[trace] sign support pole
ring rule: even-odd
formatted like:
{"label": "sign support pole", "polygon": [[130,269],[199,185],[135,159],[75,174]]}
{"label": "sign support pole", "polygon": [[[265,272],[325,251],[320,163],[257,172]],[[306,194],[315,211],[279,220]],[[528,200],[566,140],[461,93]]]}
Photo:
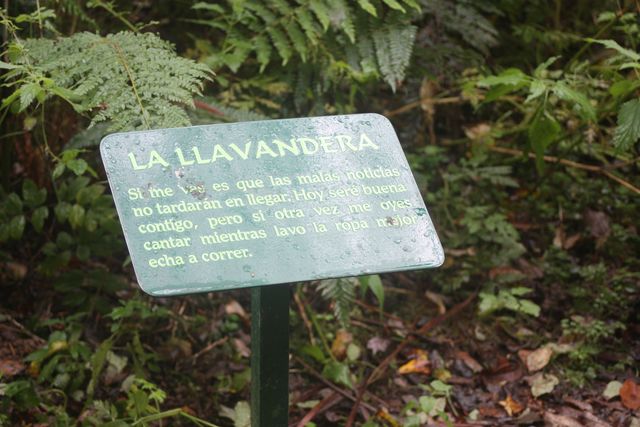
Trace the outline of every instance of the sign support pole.
{"label": "sign support pole", "polygon": [[272,286],[261,286],[252,288],[251,301],[251,351],[251,427],[286,427],[288,423],[288,375],[289,353],[289,284],[284,284]]}

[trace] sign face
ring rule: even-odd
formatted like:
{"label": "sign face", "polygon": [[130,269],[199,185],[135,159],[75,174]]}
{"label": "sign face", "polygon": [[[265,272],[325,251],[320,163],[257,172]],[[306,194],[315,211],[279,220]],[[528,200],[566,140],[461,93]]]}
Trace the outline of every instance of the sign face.
{"label": "sign face", "polygon": [[327,278],[333,278],[440,266],[444,259],[443,250],[393,128],[387,119],[377,114],[350,115],[224,124],[113,134],[102,139],[100,150],[139,284],[145,292],[158,296],[212,291]]}

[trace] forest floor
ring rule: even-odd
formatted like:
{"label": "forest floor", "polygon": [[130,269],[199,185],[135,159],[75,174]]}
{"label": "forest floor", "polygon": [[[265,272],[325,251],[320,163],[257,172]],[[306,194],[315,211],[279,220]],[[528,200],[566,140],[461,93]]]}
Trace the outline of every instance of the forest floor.
{"label": "forest floor", "polygon": [[[600,368],[596,377],[579,387],[565,369],[566,355],[573,350],[571,342],[559,340],[546,331],[548,325],[561,320],[548,314],[523,322],[509,316],[482,318],[477,315],[477,294],[467,292],[468,297],[459,301],[433,292],[428,272],[383,274],[387,297],[384,305],[395,309],[381,311],[373,298],[357,297],[348,329],[339,328],[330,314],[319,314],[330,307],[312,289],[314,284],[302,284],[291,287],[290,418],[291,426],[414,426],[490,426],[541,425],[571,427],[640,426],[640,389],[633,369],[608,371],[627,356],[640,360],[640,324],[629,325],[622,338],[628,345],[627,354],[600,354],[597,361]],[[165,310],[160,321],[152,325],[146,322],[128,324],[126,328],[139,328],[148,361],[132,360],[132,364],[145,364],[150,379],[168,394],[165,408],[176,407],[220,425],[248,426],[250,339],[249,290],[148,301]],[[16,379],[41,373],[24,359],[47,343],[26,325],[36,312],[52,329],[65,330],[63,320],[71,313],[53,311],[55,294],[30,298],[27,287],[2,299],[0,314],[0,368],[3,378]],[[109,359],[95,397],[107,400],[123,400],[121,384],[129,374],[126,357]],[[99,347],[102,318],[85,325],[82,333],[87,341]],[[329,373],[319,350],[324,344],[338,366],[351,366],[350,372]],[[129,298],[137,293],[133,283],[118,293],[121,298]],[[70,398],[66,410],[92,412]],[[556,301],[544,301],[545,313],[559,313]],[[23,413],[20,425],[48,425],[29,423],[30,416]],[[116,354],[134,344],[122,341],[122,347],[113,346]],[[41,407],[30,409],[34,419]],[[525,274],[540,274],[531,268]]]}

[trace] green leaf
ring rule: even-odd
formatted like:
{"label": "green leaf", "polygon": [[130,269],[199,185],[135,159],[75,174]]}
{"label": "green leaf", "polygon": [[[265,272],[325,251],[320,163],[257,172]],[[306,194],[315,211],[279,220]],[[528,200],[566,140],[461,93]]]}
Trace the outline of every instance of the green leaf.
{"label": "green leaf", "polygon": [[439,380],[433,380],[429,385],[433,390],[439,394],[444,395],[445,395],[449,394],[453,387],[453,386],[447,384]]}
{"label": "green leaf", "polygon": [[309,7],[316,16],[325,31],[328,29],[331,22],[331,10],[327,6],[324,1],[320,0],[309,0]]}
{"label": "green leaf", "polygon": [[270,44],[268,39],[265,36],[261,35],[255,38],[254,41],[256,55],[258,62],[260,65],[260,72],[263,72],[266,67],[270,61],[272,50],[271,44]]}
{"label": "green leaf", "polygon": [[552,91],[561,99],[572,103],[578,106],[581,115],[588,120],[596,120],[596,113],[594,108],[588,98],[583,94],[571,88],[563,82],[559,82],[553,87]]}
{"label": "green leaf", "polygon": [[368,277],[368,286],[376,297],[379,304],[381,310],[384,305],[384,301],[385,297],[383,285],[379,275],[373,275]]}
{"label": "green leaf", "polygon": [[237,40],[233,43],[234,49],[229,53],[224,56],[224,63],[229,67],[231,71],[235,73],[245,61],[253,49],[253,45],[246,41],[242,40]]}
{"label": "green leaf", "polygon": [[73,229],[75,229],[81,226],[84,220],[85,216],[85,209],[81,206],[75,203],[71,209],[69,213],[68,219],[70,224]]}
{"label": "green leaf", "polygon": [[596,23],[601,23],[610,21],[616,19],[616,13],[611,11],[608,11],[600,13],[596,19]]}
{"label": "green leaf", "polygon": [[292,42],[294,49],[298,52],[303,63],[306,62],[308,51],[308,41],[303,31],[300,27],[297,22],[293,21],[285,26],[286,31],[289,37]]}
{"label": "green leaf", "polygon": [[23,207],[23,203],[19,196],[14,193],[10,193],[5,201],[4,206],[5,212],[10,216],[17,215],[22,213]]}
{"label": "green leaf", "polygon": [[71,160],[66,163],[66,167],[67,167],[71,170],[78,176],[82,175],[86,172],[88,168],[88,164],[82,159],[75,159]]}
{"label": "green leaf", "polygon": [[7,69],[7,70],[19,68],[21,67],[10,63],[9,63],[2,61],[0,61],[0,69]]}
{"label": "green leaf", "polygon": [[35,83],[29,83],[20,87],[20,107],[18,113],[24,111],[43,90],[39,84]]}
{"label": "green leaf", "polygon": [[615,82],[611,85],[609,89],[609,93],[614,97],[621,98],[627,95],[637,89],[640,85],[640,81],[636,80],[631,80],[626,79]]}
{"label": "green leaf", "polygon": [[81,188],[76,195],[76,200],[78,204],[83,205],[89,205],[99,198],[103,193],[105,189],[102,185],[93,184],[87,187]]}
{"label": "green leaf", "polygon": [[68,218],[71,211],[72,205],[66,202],[60,202],[55,206],[54,211],[56,218],[59,222],[65,222]]}
{"label": "green leaf", "polygon": [[359,6],[368,13],[375,17],[377,17],[377,11],[375,7],[370,1],[371,0],[357,0]]}
{"label": "green leaf", "polygon": [[533,74],[536,77],[540,77],[542,76],[544,71],[545,71],[554,63],[561,57],[557,56],[554,56],[549,58],[544,62],[537,67],[536,68]]}
{"label": "green leaf", "polygon": [[530,143],[536,155],[536,165],[539,172],[542,172],[544,168],[544,161],[543,159],[544,153],[547,148],[556,138],[560,134],[561,128],[559,124],[554,118],[542,111],[536,115],[528,129],[528,135]]}
{"label": "green leaf", "polygon": [[301,349],[301,352],[308,355],[317,361],[323,363],[327,358],[319,346],[314,345],[306,344],[308,345],[304,345]]}
{"label": "green leaf", "polygon": [[527,103],[538,98],[546,92],[547,86],[544,81],[536,79],[532,81],[529,87],[529,94],[525,101]]}
{"label": "green leaf", "polygon": [[219,5],[206,2],[199,2],[192,5],[192,9],[199,10],[204,10],[216,12],[221,14],[225,14],[227,12]]}
{"label": "green leaf", "polygon": [[37,232],[41,232],[43,228],[45,219],[49,216],[49,209],[45,206],[41,206],[34,210],[31,216],[31,222],[34,228]]}
{"label": "green leaf", "polygon": [[518,296],[522,296],[528,294],[532,292],[532,289],[525,287],[515,287],[509,290],[512,295]]}
{"label": "green leaf", "polygon": [[45,188],[38,188],[36,184],[30,179],[26,179],[23,183],[22,189],[22,193],[23,199],[27,206],[34,208],[44,203],[46,199],[47,192]]}
{"label": "green leaf", "polygon": [[628,62],[620,65],[619,69],[621,70],[632,69],[640,69],[640,63],[636,62]]}
{"label": "green leaf", "polygon": [[588,42],[597,43],[603,45],[608,48],[612,49],[616,51],[622,55],[636,62],[640,61],[640,54],[628,49],[621,47],[616,41],[609,39],[605,40],[601,40],[597,39],[588,38],[586,39]]}
{"label": "green leaf", "polygon": [[497,309],[500,306],[497,302],[497,298],[495,295],[488,293],[479,293],[479,301],[478,310],[481,315],[489,313]]}
{"label": "green leaf", "polygon": [[360,347],[354,343],[350,343],[347,347],[347,357],[349,361],[353,361],[357,360],[360,356],[362,351]]}
{"label": "green leaf", "polygon": [[335,27],[341,29],[348,37],[351,43],[355,43],[356,39],[356,31],[352,15],[347,3],[343,0],[329,0],[329,4],[333,12],[331,17],[340,17],[336,20],[335,18],[332,22]]}
{"label": "green leaf", "polygon": [[286,65],[293,53],[289,41],[286,36],[284,32],[278,27],[268,27],[267,31],[278,53],[282,59],[282,65]]}
{"label": "green leaf", "polygon": [[615,132],[613,140],[613,144],[617,150],[624,151],[630,150],[633,145],[640,137],[640,99],[634,99],[623,104],[620,109],[618,116],[618,125]]}
{"label": "green leaf", "polygon": [[26,223],[25,215],[20,215],[13,218],[12,219],[9,224],[9,234],[12,239],[19,239],[22,237]]}
{"label": "green leaf", "polygon": [[322,375],[333,382],[347,386],[351,388],[353,387],[351,380],[349,367],[345,364],[332,360],[323,367]]}
{"label": "green leaf", "polygon": [[384,3],[392,9],[405,13],[406,11],[398,1],[394,0],[383,0]]}
{"label": "green leaf", "polygon": [[111,350],[113,343],[112,339],[110,338],[101,343],[96,350],[92,357],[91,362],[91,369],[92,373],[91,378],[87,387],[87,397],[89,402],[92,400],[96,386],[105,363],[107,359],[107,353]]}
{"label": "green leaf", "polygon": [[509,68],[498,75],[490,76],[484,78],[478,81],[477,85],[481,87],[492,87],[502,85],[511,86],[515,91],[515,88],[524,86],[526,84],[530,82],[530,78],[519,69]]}
{"label": "green leaf", "polygon": [[435,404],[436,398],[431,396],[421,396],[419,399],[420,408],[424,413],[429,414],[431,413],[435,406]]}
{"label": "green leaf", "polygon": [[60,162],[58,163],[57,163],[52,173],[52,174],[53,179],[56,179],[61,176],[64,172],[66,168],[65,164],[61,162]]}
{"label": "green leaf", "polygon": [[535,317],[539,317],[540,313],[540,307],[532,301],[524,299],[520,299],[519,302],[520,308],[519,306],[519,311],[523,312],[523,313],[531,315]]}

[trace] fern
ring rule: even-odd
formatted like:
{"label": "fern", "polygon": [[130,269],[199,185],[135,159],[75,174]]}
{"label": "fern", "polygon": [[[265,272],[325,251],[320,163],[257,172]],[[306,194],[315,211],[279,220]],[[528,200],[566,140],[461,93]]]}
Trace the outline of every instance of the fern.
{"label": "fern", "polygon": [[90,114],[92,118],[91,125],[103,122],[110,122],[110,131],[146,128],[189,126],[189,119],[183,107],[193,105],[192,96],[200,93],[204,81],[211,78],[211,73],[207,67],[176,55],[171,44],[150,33],[140,34],[129,32],[121,32],[104,37],[89,33],[79,33],[70,37],[53,40],[45,39],[35,39],[24,41],[25,48],[19,63],[28,63],[53,80],[57,86],[70,90],[82,102],[73,104],[77,111]]}
{"label": "fern", "polygon": [[397,82],[404,80],[405,71],[409,64],[416,32],[417,28],[412,26],[392,25],[387,25],[379,29],[373,31],[371,35],[375,48],[376,59],[382,74],[385,80],[395,92]]}
{"label": "fern", "polygon": [[[197,19],[192,21],[222,30],[224,42],[205,61],[219,68],[228,67],[234,74],[243,65],[257,64],[261,73],[271,64],[275,62],[283,66],[289,65],[291,61],[314,64],[315,72],[303,72],[311,81],[301,77],[302,73],[291,77],[295,90],[296,104],[300,105],[308,87],[317,86],[325,91],[346,77],[368,75],[382,78],[395,90],[397,83],[403,80],[411,57],[416,30],[410,23],[413,16],[409,11],[415,12],[420,9],[413,0],[362,0],[355,2],[340,0],[292,0],[237,2],[229,0],[226,6],[214,7],[208,3],[198,3],[193,7],[201,14],[214,15],[207,19]],[[305,68],[298,62],[297,67]]]}
{"label": "fern", "polygon": [[466,67],[478,65],[482,63],[485,56],[489,53],[489,49],[497,44],[498,32],[490,20],[485,17],[487,13],[496,14],[500,13],[493,2],[485,0],[422,0],[422,4],[426,19],[425,26],[432,29],[428,35],[420,40],[419,44],[422,49],[417,49],[418,54],[418,64],[436,75],[444,70],[460,70]]}
{"label": "fern", "polygon": [[358,283],[356,279],[352,278],[346,278],[344,279],[332,279],[322,280],[319,285],[318,289],[324,299],[332,303],[334,314],[335,316],[343,326],[347,325],[349,322],[349,318],[352,306],[355,296],[355,289]]}

